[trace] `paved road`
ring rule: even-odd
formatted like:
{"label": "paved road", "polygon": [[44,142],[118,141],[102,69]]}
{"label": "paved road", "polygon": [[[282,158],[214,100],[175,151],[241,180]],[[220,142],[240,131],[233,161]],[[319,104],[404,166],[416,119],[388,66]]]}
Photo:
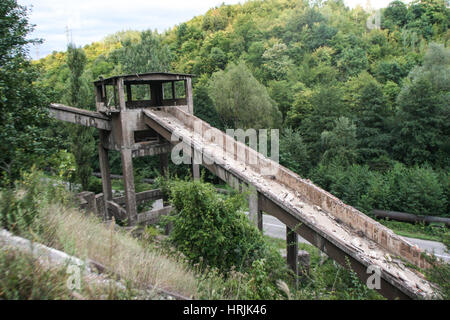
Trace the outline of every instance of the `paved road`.
{"label": "paved road", "polygon": [[446,252],[446,248],[444,244],[439,242],[426,240],[418,239],[415,238],[403,237],[407,240],[415,244],[419,247],[427,251],[435,254],[435,256],[444,260],[447,262],[450,262],[450,254]]}
{"label": "paved road", "polygon": [[[439,258],[447,262],[450,262],[450,254],[446,252],[445,244],[439,242],[433,241],[424,240],[412,238],[404,237],[407,240],[415,244],[420,248],[434,254]],[[270,215],[264,214],[263,217],[263,226],[264,234],[274,238],[285,239],[286,235],[286,229],[285,225],[276,218]],[[156,200],[153,206],[153,209],[159,209],[163,207],[162,200]],[[299,243],[303,243],[310,244],[308,241],[299,236]]]}
{"label": "paved road", "polygon": [[[446,251],[445,245],[439,242],[411,238],[403,237],[407,240],[418,246],[422,249],[434,254],[438,257],[446,261],[446,262],[450,262],[450,255]],[[264,234],[274,238],[285,239],[286,230],[285,225],[276,218],[272,216],[264,214],[263,217],[263,224]],[[309,244],[309,242],[299,236],[299,242]]]}

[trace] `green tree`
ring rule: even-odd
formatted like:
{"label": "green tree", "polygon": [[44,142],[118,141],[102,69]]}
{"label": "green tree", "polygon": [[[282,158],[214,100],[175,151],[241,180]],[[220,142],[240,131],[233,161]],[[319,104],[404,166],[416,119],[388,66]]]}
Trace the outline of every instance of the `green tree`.
{"label": "green tree", "polygon": [[444,167],[449,165],[449,159],[450,143],[448,139],[450,132],[450,107],[448,103],[450,96],[449,92],[450,82],[448,75],[450,71],[450,50],[441,45],[431,44],[425,57],[423,67],[418,67],[411,71],[409,78],[399,95],[397,101],[399,108],[396,118],[395,136],[397,140],[394,149],[398,158],[408,164],[422,164],[426,162]]}
{"label": "green tree", "polygon": [[214,108],[212,101],[208,94],[208,83],[209,79],[205,74],[199,78],[194,87],[194,92],[193,96],[195,108],[195,115],[213,126],[222,130],[226,129],[221,121],[220,117],[218,116],[216,108]]}
{"label": "green tree", "polygon": [[251,128],[255,129],[276,127],[280,123],[281,115],[275,103],[270,97],[265,87],[256,80],[243,62],[236,64],[230,63],[224,71],[220,71],[213,74],[209,83],[209,94],[218,113],[225,125],[229,127],[246,129]]}
{"label": "green tree", "polygon": [[169,47],[162,42],[161,36],[150,30],[141,32],[140,41],[135,41],[132,39],[125,39],[122,43],[122,47],[111,54],[122,66],[122,72],[128,74],[152,72],[168,72],[170,69],[170,63],[172,58],[172,54]]}
{"label": "green tree", "polygon": [[350,77],[358,75],[361,71],[367,70],[369,66],[369,62],[367,54],[367,44],[363,38],[351,32],[346,33],[340,32],[330,41],[331,45],[335,51],[335,60],[336,64],[339,69],[341,79],[346,79]]}
{"label": "green tree", "polygon": [[[69,129],[71,144],[71,151],[74,155],[76,164],[76,177],[82,185],[83,190],[89,189],[89,178],[92,173],[92,157],[94,153],[94,131],[90,128],[85,127],[78,125],[70,125]],[[84,52],[81,48],[77,48],[74,44],[69,44],[67,50],[67,63],[71,73],[69,80],[68,101],[72,106],[82,108],[91,107],[89,96],[89,92],[86,87],[86,80],[83,76],[86,63],[86,56]]]}
{"label": "green tree", "polygon": [[348,81],[346,87],[346,101],[349,105],[355,117],[357,128],[358,152],[363,163],[366,163],[383,156],[387,156],[387,151],[390,145],[391,137],[390,121],[394,113],[388,109],[387,102],[383,92],[383,87],[369,74],[364,72]]}
{"label": "green tree", "polygon": [[287,54],[287,46],[283,43],[276,43],[270,48],[265,51],[262,56],[264,62],[263,67],[268,74],[271,79],[280,80],[286,78],[289,71],[293,66],[292,62]]}
{"label": "green tree", "polygon": [[268,90],[271,97],[277,104],[279,109],[282,114],[284,120],[286,117],[287,113],[292,106],[294,99],[294,89],[289,81],[286,80],[276,81],[275,80],[268,83]]}
{"label": "green tree", "polygon": [[45,129],[49,124],[46,109],[48,105],[48,91],[40,88],[35,84],[35,80],[38,76],[37,70],[27,59],[27,47],[39,41],[27,39],[27,35],[32,31],[33,27],[28,21],[28,11],[25,7],[18,5],[15,0],[5,0],[0,3],[0,126],[0,172],[1,184],[9,184],[19,177],[21,170],[26,171],[42,157],[51,154],[57,144],[55,139],[48,137],[45,133]]}
{"label": "green tree", "polygon": [[[442,185],[439,173],[430,168],[414,166],[409,168],[398,162],[394,167],[383,175],[376,175],[370,181],[366,198],[370,208],[406,212],[421,215],[448,216],[447,205],[447,200],[445,196],[445,185]],[[444,173],[441,178],[448,179],[448,174]]]}
{"label": "green tree", "polygon": [[325,151],[322,156],[321,162],[325,164],[329,163],[332,161],[337,161],[345,166],[355,162],[357,155],[356,149],[357,145],[356,132],[356,127],[347,117],[341,117],[335,121],[335,125],[332,131],[324,131],[321,135],[322,144],[324,145]]}
{"label": "green tree", "polygon": [[350,166],[344,166],[338,161],[335,160],[327,164],[319,164],[311,173],[311,179],[340,199],[346,203],[355,207],[367,213],[371,213],[372,209],[366,198],[368,190],[375,176],[381,176],[381,174],[374,172],[366,165],[363,166],[354,164]]}
{"label": "green tree", "polygon": [[337,85],[331,86],[322,85],[315,88],[311,91],[307,91],[299,95],[306,97],[298,105],[298,109],[294,110],[288,114],[289,119],[297,118],[296,114],[299,111],[301,120],[299,128],[303,138],[308,147],[308,151],[312,162],[316,164],[320,161],[321,156],[324,151],[324,145],[321,139],[322,132],[327,131],[332,131],[335,126],[335,120],[342,116],[346,116],[348,112],[347,110],[348,106],[343,103],[343,91],[341,87]]}
{"label": "green tree", "polygon": [[450,11],[447,7],[445,0],[415,0],[410,5],[406,16],[407,20],[406,28],[417,33],[427,40],[431,40],[432,37],[447,33],[450,19]]}
{"label": "green tree", "polygon": [[366,51],[359,47],[354,48],[349,48],[345,50],[339,55],[339,59],[337,65],[341,71],[344,76],[354,76],[358,74],[362,71],[367,69],[368,65],[368,61]]}
{"label": "green tree", "polygon": [[390,3],[388,7],[383,11],[382,22],[382,28],[394,29],[395,26],[402,27],[406,24],[407,20],[407,15],[408,9],[405,3],[397,0]]}
{"label": "green tree", "polygon": [[307,148],[300,133],[291,129],[292,128],[287,128],[283,130],[280,140],[280,164],[305,177],[308,173],[311,166],[308,153]]}

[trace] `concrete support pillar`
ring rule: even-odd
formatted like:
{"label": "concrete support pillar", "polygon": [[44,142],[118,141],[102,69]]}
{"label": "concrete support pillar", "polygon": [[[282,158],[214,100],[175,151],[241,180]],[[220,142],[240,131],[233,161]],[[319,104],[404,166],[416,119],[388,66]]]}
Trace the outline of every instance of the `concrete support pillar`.
{"label": "concrete support pillar", "polygon": [[191,78],[187,78],[185,84],[186,93],[186,97],[188,108],[188,113],[193,114],[194,114],[193,96],[192,89],[192,82]]}
{"label": "concrete support pillar", "polygon": [[109,218],[107,215],[107,211],[105,206],[105,202],[103,193],[102,193],[95,195],[96,204],[98,217],[107,220],[104,218]]}
{"label": "concrete support pillar", "polygon": [[131,149],[123,149],[121,152],[122,168],[124,187],[125,191],[126,205],[126,209],[128,216],[128,224],[133,225],[137,220],[137,212],[136,197],[134,181],[134,176],[132,158],[132,154]]}
{"label": "concrete support pillar", "polygon": [[258,210],[258,213],[257,218],[258,216],[257,222],[257,226],[260,231],[263,232],[263,212],[260,210]]}
{"label": "concrete support pillar", "polygon": [[202,162],[202,154],[197,151],[193,149],[192,150],[191,152],[192,156],[192,175],[194,180],[200,180],[200,165]]}
{"label": "concrete support pillar", "polygon": [[[106,201],[112,200],[112,189],[110,173],[110,169],[107,149],[104,148],[102,143],[106,138],[106,134],[103,130],[99,130],[100,136],[100,141],[98,146],[99,160],[100,167],[102,179],[102,187],[104,198],[103,196],[104,202],[104,209],[106,206]],[[104,219],[107,220],[110,218],[107,210],[105,209],[104,212]]]}
{"label": "concrete support pillar", "polygon": [[193,179],[197,181],[198,180],[200,180],[200,165],[196,164],[192,164],[192,171]]}
{"label": "concrete support pillar", "polygon": [[159,157],[160,158],[159,169],[161,175],[164,176],[168,173],[168,168],[169,154],[167,153],[163,153],[165,154],[160,154]]}
{"label": "concrete support pillar", "polygon": [[256,189],[252,186],[251,186],[249,190],[250,190],[249,199],[249,218],[252,223],[261,231],[263,231],[262,216],[262,212],[259,208],[258,193]]}
{"label": "concrete support pillar", "polygon": [[[191,78],[187,78],[185,81],[185,94],[188,107],[188,113],[193,114],[194,114],[193,95],[192,86],[192,82]],[[202,155],[197,152],[193,150],[192,163],[192,175],[194,180],[200,180],[200,170],[201,156]],[[196,131],[201,133],[201,129],[200,127],[200,131]]]}
{"label": "concrete support pillar", "polygon": [[118,93],[118,100],[121,112],[120,113],[120,130],[118,133],[121,149],[122,171],[124,184],[126,204],[126,209],[128,217],[128,223],[130,226],[135,224],[137,220],[137,210],[133,168],[132,153],[131,147],[134,143],[134,136],[133,132],[130,128],[130,120],[126,106],[124,91],[124,81],[122,77],[116,80],[117,95]]}
{"label": "concrete support pillar", "polygon": [[287,254],[287,263],[290,268],[294,273],[296,276],[298,273],[298,237],[297,233],[296,233],[288,227],[286,225],[286,232]]}

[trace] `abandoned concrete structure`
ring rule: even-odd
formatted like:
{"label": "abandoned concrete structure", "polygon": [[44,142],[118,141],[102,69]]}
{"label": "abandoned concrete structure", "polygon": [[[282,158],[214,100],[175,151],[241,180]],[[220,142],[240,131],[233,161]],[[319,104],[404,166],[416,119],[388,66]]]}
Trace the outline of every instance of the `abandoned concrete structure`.
{"label": "abandoned concrete structure", "polygon": [[[168,165],[168,157],[172,146],[156,132],[144,123],[143,109],[165,106],[177,106],[189,113],[193,114],[193,106],[191,76],[183,74],[159,73],[149,73],[145,74],[111,77],[107,79],[101,79],[95,82],[96,102],[97,113],[52,103],[51,110],[55,118],[66,121],[92,127],[98,128],[100,139],[98,149],[106,212],[111,211],[127,217],[129,225],[137,223],[137,205],[133,171],[133,158],[144,156],[159,155],[160,159],[160,172],[164,172]],[[121,153],[122,167],[125,192],[125,211],[117,202],[113,200],[108,157],[108,150],[113,150]],[[193,177],[199,177],[199,165],[193,165]],[[148,194],[141,194],[140,198],[149,200]]]}
{"label": "abandoned concrete structure", "polygon": [[[435,297],[435,289],[419,272],[409,267],[406,262],[422,268],[428,268],[429,264],[420,249],[377,222],[306,180],[194,116],[191,75],[167,73],[148,73],[100,79],[94,83],[96,90],[97,112],[89,111],[56,104],[50,106],[51,114],[54,118],[99,129],[100,139],[98,148],[103,186],[104,218],[108,219],[113,215],[122,219],[126,217],[130,225],[154,221],[155,216],[169,213],[168,206],[158,212],[138,213],[136,208],[139,201],[161,197],[159,190],[152,190],[135,195],[132,158],[159,154],[161,171],[167,170],[168,156],[173,146],[181,143],[190,151],[190,155],[201,154],[203,166],[236,189],[245,186],[254,191],[249,196],[249,217],[262,231],[262,212],[273,215],[286,225],[287,262],[294,271],[298,272],[297,235],[300,235],[343,266],[348,267],[348,263],[364,282],[373,274],[367,271],[369,267],[376,267],[381,277],[381,287],[376,289],[387,298],[431,299]],[[108,150],[120,151],[121,155],[125,194],[123,198],[113,198],[112,194],[108,156]],[[264,168],[277,167],[274,175],[264,175]],[[199,178],[199,166],[193,164],[193,178]],[[173,134],[183,138],[181,142],[171,139]],[[213,136],[204,134],[213,131]]]}

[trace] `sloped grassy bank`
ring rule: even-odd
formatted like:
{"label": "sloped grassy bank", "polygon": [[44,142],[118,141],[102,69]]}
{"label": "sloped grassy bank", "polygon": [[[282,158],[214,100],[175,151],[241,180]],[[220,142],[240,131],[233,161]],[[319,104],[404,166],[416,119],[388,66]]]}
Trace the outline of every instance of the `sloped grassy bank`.
{"label": "sloped grassy bank", "polygon": [[150,288],[163,289],[189,298],[206,299],[378,299],[383,298],[372,290],[368,290],[352,271],[345,270],[329,261],[323,262],[313,248],[303,248],[311,251],[311,274],[301,279],[299,288],[295,288],[292,276],[287,269],[276,245],[264,237],[248,221],[242,209],[245,195],[226,196],[217,194],[213,186],[205,183],[180,180],[160,180],[159,184],[167,194],[177,213],[167,219],[173,226],[171,236],[164,240],[154,236],[160,233],[158,227],[147,227],[142,238],[136,238],[124,229],[105,224],[97,218],[86,214],[75,207],[71,194],[65,191],[63,187],[43,181],[38,171],[25,175],[15,188],[2,190],[0,196],[0,222],[2,227],[15,234],[57,249],[79,258],[93,260],[105,266],[111,279],[120,279],[124,285],[122,289],[101,288],[87,284],[79,295],[68,290],[66,284],[69,275],[64,268],[46,268],[33,258],[18,252],[0,250],[0,273],[9,275],[0,279],[0,298],[11,299],[159,299],[158,294],[144,296],[141,291]]}

